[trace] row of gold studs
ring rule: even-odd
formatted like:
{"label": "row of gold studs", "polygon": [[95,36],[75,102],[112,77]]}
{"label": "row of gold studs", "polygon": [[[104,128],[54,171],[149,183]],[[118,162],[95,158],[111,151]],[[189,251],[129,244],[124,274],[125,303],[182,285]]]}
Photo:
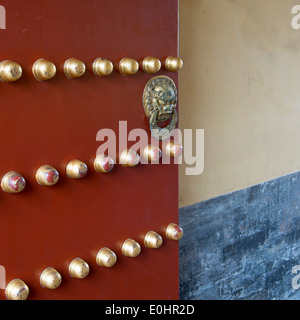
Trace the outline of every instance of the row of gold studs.
{"label": "row of gold studs", "polygon": [[[4,175],[1,181],[1,186],[2,190],[8,193],[14,193],[14,194],[22,192],[25,188],[26,182],[22,175],[15,171],[10,171]],[[59,181],[59,173],[55,168],[50,165],[42,165],[37,171],[35,177],[38,184],[42,186],[53,186]],[[71,179],[80,179],[86,176],[88,169],[87,165],[82,161],[73,158],[66,166],[66,174]],[[97,173],[108,173],[112,171],[115,163],[113,158],[103,154],[99,154],[94,161],[94,168]],[[136,167],[140,162],[140,157],[138,153],[129,149],[122,152],[120,158],[120,164],[125,167]],[[143,152],[143,156],[146,161],[153,163],[158,162],[163,152],[157,146],[148,145]],[[168,156],[174,158],[181,155],[183,148],[171,141],[166,147],[165,151]]]}
{"label": "row of gold studs", "polygon": [[[7,83],[16,81],[22,77],[22,67],[16,62],[5,60],[0,63],[0,80]],[[32,71],[35,78],[40,81],[49,80],[55,76],[56,72],[56,67],[54,63],[43,58],[36,61],[33,66]],[[86,71],[86,64],[79,59],[71,58],[64,63],[64,72],[66,77],[74,79],[74,78],[78,78],[84,75]],[[109,60],[102,58],[98,58],[93,62],[93,66],[92,68],[93,72],[96,76],[103,77],[110,75],[114,69],[113,63]],[[140,68],[139,64],[135,59],[124,57],[118,64],[116,70],[125,76],[134,75]],[[161,69],[162,65],[161,61],[157,58],[148,56],[141,63],[141,67],[144,72],[151,74],[156,73]],[[163,61],[163,65],[166,70],[172,72],[178,72],[183,66],[183,61],[177,57],[170,56]]]}
{"label": "row of gold studs", "polygon": [[[5,290],[5,295],[8,300],[26,300],[29,295],[29,287],[22,279],[15,279],[10,281]],[[57,270],[52,267],[47,267],[40,275],[39,280],[41,287],[49,289],[56,289],[62,284],[62,276]],[[90,267],[87,262],[80,258],[72,260],[68,268],[68,272],[71,278],[79,279],[83,279],[87,277],[90,271]],[[105,246],[97,253],[96,260],[97,265],[101,267],[112,268],[117,262],[117,254]],[[133,239],[127,239],[123,244],[121,248],[121,252],[124,256],[134,258],[138,257],[141,252],[141,245]],[[163,243],[163,238],[157,233],[153,231],[149,231],[144,238],[144,244],[146,248],[157,249],[161,247]],[[172,223],[167,226],[165,234],[167,239],[178,241],[183,237],[183,231],[181,227],[176,224]]]}

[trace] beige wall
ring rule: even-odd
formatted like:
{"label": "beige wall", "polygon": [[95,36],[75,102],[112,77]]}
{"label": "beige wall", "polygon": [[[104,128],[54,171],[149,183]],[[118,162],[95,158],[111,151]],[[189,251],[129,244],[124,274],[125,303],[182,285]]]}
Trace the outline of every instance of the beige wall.
{"label": "beige wall", "polygon": [[180,0],[180,55],[184,61],[184,68],[180,73],[180,128],[205,129],[205,172],[199,176],[185,176],[184,165],[180,166],[180,207],[194,203],[294,172],[300,170],[300,30],[296,31],[291,28],[291,8],[300,2],[289,0]]}

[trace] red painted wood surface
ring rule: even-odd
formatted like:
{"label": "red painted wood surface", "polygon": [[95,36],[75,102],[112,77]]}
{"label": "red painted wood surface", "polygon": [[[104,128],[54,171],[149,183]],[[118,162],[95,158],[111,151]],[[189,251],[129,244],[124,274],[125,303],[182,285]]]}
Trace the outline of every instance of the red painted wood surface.
{"label": "red painted wood surface", "polygon": [[[0,176],[13,169],[23,175],[27,182],[26,190],[16,196],[0,191],[0,264],[6,268],[8,282],[18,277],[26,282],[30,289],[29,299],[178,299],[178,243],[166,239],[163,233],[169,223],[178,221],[178,185],[177,165],[140,165],[134,168],[116,167],[112,173],[106,175],[96,173],[91,167],[100,143],[96,141],[96,133],[104,127],[118,131],[119,120],[128,121],[128,131],[135,128],[142,128],[148,131],[149,125],[143,110],[142,97],[145,84],[152,76],[139,71],[135,76],[125,77],[115,72],[107,78],[98,78],[91,73],[91,64],[96,57],[104,57],[116,63],[123,57],[131,57],[140,61],[150,54],[162,59],[170,55],[178,55],[178,13],[177,0],[26,0],[2,0],[1,4],[6,8],[7,20],[7,30],[0,30],[0,61],[8,59],[19,63],[23,69],[23,77],[18,81],[10,84],[0,83]],[[57,73],[54,79],[40,83],[33,77],[31,67],[38,58],[46,58],[57,65]],[[35,171],[43,164],[50,164],[59,170],[60,179],[56,187],[40,187],[35,180]],[[69,80],[62,71],[63,62],[71,57],[79,58],[87,64],[88,71],[82,78]],[[47,267],[55,267],[61,274],[63,279],[60,287],[55,290],[43,289],[39,283],[39,274]],[[89,174],[80,181],[67,179],[64,166],[72,159],[80,159],[89,165]],[[68,263],[78,256],[90,263],[91,274],[84,280],[71,279],[68,274]],[[116,266],[110,269],[98,267],[95,261],[97,251],[106,245],[116,252],[118,259]],[[128,238],[133,238],[141,244],[143,253],[136,259],[123,257],[120,250],[122,242]],[[143,237],[151,229],[163,235],[164,245],[158,250],[146,249],[143,244]],[[177,74],[161,70],[157,75],[167,75],[177,83]],[[0,290],[0,299],[5,299],[4,290]]]}

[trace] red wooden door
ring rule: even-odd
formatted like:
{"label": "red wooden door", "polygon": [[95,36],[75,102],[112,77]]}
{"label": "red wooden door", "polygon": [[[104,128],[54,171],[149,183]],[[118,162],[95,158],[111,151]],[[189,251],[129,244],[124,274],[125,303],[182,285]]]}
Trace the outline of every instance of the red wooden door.
{"label": "red wooden door", "polygon": [[[142,97],[145,85],[152,76],[140,70],[135,75],[125,77],[114,71],[110,76],[103,78],[96,77],[91,70],[92,63],[96,57],[105,57],[116,65],[124,57],[134,58],[139,62],[147,56],[153,56],[162,60],[168,56],[178,54],[178,0],[26,0],[2,0],[0,4],[6,9],[6,30],[0,30],[0,60],[10,60],[18,62],[23,67],[23,75],[18,81],[11,83],[0,82],[0,172],[2,176],[9,171],[18,171],[26,180],[26,189],[18,194],[0,193],[0,264],[6,269],[6,283],[17,278],[25,281],[30,290],[29,299],[178,299],[178,243],[166,239],[164,232],[169,223],[178,221],[178,178],[176,165],[139,165],[133,168],[125,168],[118,164],[110,174],[99,174],[92,167],[100,142],[96,140],[97,132],[105,127],[114,130],[118,138],[119,121],[127,121],[128,131],[138,127],[149,131],[149,122],[143,110]],[[40,58],[48,59],[56,65],[57,72],[54,78],[48,81],[37,81],[32,74],[33,63]],[[54,187],[45,187],[37,184],[35,174],[38,168],[46,163],[59,170],[60,178]],[[62,284],[55,290],[42,288],[39,282],[40,273],[47,267],[54,267],[62,275]],[[79,79],[68,79],[63,72],[63,65],[66,60],[73,57],[82,60],[87,66],[87,73]],[[70,278],[68,271],[69,262],[79,256],[90,265],[90,274],[83,280]],[[66,164],[73,159],[80,159],[88,165],[89,171],[85,178],[78,180],[69,179],[66,175]],[[117,254],[118,260],[113,268],[99,267],[96,263],[96,254],[102,247],[109,247]],[[128,238],[134,239],[141,244],[142,252],[136,259],[122,256],[121,245]],[[146,249],[143,243],[144,236],[150,229],[162,235],[164,242],[160,249]],[[155,75],[167,75],[177,83],[177,74],[162,69]],[[4,290],[0,290],[0,298],[5,299]]]}

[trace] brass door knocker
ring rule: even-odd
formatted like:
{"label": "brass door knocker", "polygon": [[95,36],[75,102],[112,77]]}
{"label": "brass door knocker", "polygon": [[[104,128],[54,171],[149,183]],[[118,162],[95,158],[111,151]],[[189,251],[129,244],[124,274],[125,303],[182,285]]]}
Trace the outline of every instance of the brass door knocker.
{"label": "brass door knocker", "polygon": [[[177,124],[178,118],[178,114],[176,109],[177,101],[177,89],[175,84],[173,80],[166,76],[158,76],[149,80],[145,87],[143,95],[143,102],[144,110],[149,120],[149,123],[152,136],[159,140],[163,140],[167,139],[171,135]],[[169,124],[166,127],[162,128],[157,124],[163,122],[171,120]]]}

